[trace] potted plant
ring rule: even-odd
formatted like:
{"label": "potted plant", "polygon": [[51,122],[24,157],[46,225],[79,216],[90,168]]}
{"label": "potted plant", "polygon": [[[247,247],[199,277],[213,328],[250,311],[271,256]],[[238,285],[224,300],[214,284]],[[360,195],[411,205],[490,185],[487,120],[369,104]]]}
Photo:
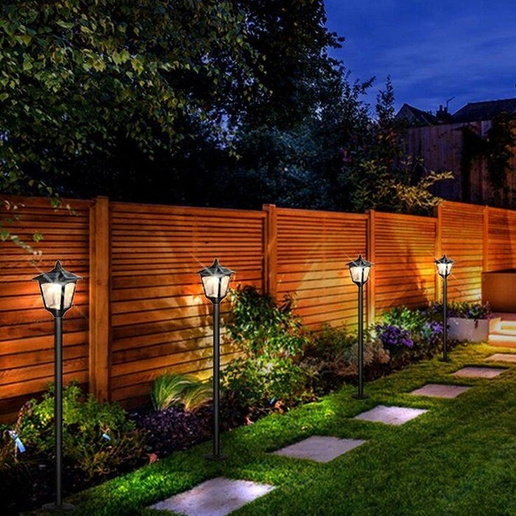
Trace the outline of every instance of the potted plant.
{"label": "potted plant", "polygon": [[496,326],[501,320],[499,317],[495,317],[488,303],[453,302],[448,304],[447,309],[449,330],[448,331],[448,337],[452,340],[456,340],[472,342],[484,342],[488,340],[489,334],[495,330]]}

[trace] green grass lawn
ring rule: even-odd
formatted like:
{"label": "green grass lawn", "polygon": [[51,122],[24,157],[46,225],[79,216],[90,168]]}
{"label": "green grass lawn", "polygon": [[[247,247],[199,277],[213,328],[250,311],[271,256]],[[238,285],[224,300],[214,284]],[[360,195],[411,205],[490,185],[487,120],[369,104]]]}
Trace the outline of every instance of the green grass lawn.
{"label": "green grass lawn", "polygon": [[[272,415],[250,426],[223,434],[222,449],[230,457],[225,463],[208,463],[202,456],[211,450],[211,443],[206,443],[79,494],[70,500],[77,505],[76,514],[112,516],[126,514],[152,515],[165,513],[144,509],[148,505],[188,489],[207,479],[222,475],[230,478],[251,480],[276,486],[274,491],[234,513],[240,515],[383,515],[462,515],[467,516],[516,515],[516,366],[494,379],[455,379],[449,374],[465,365],[484,364],[484,358],[493,353],[506,351],[484,345],[469,345],[457,348],[451,353],[452,363],[443,363],[436,359],[413,365],[405,370],[365,386],[371,398],[359,401],[351,398],[354,388],[350,386],[316,403],[305,405],[285,415]],[[369,440],[366,444],[326,464],[277,456],[267,453],[312,435],[325,435]],[[379,404],[430,409],[427,413],[401,426],[391,426],[351,419],[356,415]],[[474,387],[455,399],[441,399],[413,396],[409,392],[430,382],[469,385]]]}

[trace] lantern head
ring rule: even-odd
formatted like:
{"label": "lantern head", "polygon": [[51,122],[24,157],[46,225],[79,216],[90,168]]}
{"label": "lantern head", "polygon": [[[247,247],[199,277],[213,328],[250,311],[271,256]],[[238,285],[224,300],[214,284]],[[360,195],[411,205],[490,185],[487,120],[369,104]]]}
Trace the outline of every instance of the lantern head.
{"label": "lantern head", "polygon": [[357,259],[347,264],[349,268],[351,278],[353,282],[359,286],[364,285],[368,281],[370,269],[373,264],[368,261],[363,259],[360,254]]}
{"label": "lantern head", "polygon": [[201,278],[202,283],[205,296],[213,303],[216,304],[220,303],[227,295],[230,279],[234,271],[220,265],[218,259],[215,259],[212,265],[203,269],[198,272]]}
{"label": "lantern head", "polygon": [[62,317],[72,306],[77,281],[82,278],[65,270],[58,260],[53,270],[33,278],[33,280],[38,281],[45,309],[52,313],[55,317]]}
{"label": "lantern head", "polygon": [[437,266],[437,271],[440,276],[444,278],[446,278],[450,275],[454,260],[450,259],[445,255],[443,255],[443,257],[439,259],[435,260],[436,268]]}

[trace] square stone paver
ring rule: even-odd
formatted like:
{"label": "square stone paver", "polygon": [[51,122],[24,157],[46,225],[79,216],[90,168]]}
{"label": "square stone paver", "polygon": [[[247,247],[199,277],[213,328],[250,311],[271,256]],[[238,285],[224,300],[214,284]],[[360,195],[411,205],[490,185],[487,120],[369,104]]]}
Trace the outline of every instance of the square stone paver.
{"label": "square stone paver", "polygon": [[506,369],[500,368],[491,367],[475,366],[467,366],[453,373],[454,376],[470,378],[485,378],[489,379],[494,378],[506,371]]}
{"label": "square stone paver", "polygon": [[374,422],[380,422],[393,425],[401,425],[421,415],[428,411],[425,409],[418,409],[395,406],[385,406],[379,405],[379,406],[355,416],[355,419]]}
{"label": "square stone paver", "polygon": [[349,439],[344,439],[328,436],[313,436],[304,440],[273,452],[275,454],[289,457],[314,460],[314,461],[326,463],[347,452],[365,443],[365,440]]}
{"label": "square stone paver", "polygon": [[485,359],[488,361],[494,361],[505,362],[516,363],[516,353],[496,353]]}
{"label": "square stone paver", "polygon": [[187,516],[224,516],[238,509],[244,505],[272,491],[275,487],[267,485],[244,480],[233,480],[222,477],[218,477],[204,482],[190,490],[157,503],[149,507],[154,509],[172,511]]}
{"label": "square stone paver", "polygon": [[434,397],[445,398],[454,398],[465,392],[470,389],[470,387],[454,385],[434,384],[428,384],[424,386],[411,392],[410,394]]}

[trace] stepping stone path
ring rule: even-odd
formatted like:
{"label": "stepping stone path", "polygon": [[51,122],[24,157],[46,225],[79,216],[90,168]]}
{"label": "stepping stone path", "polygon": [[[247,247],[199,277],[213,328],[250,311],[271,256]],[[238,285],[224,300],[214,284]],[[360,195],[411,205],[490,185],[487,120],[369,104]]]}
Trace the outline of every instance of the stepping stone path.
{"label": "stepping stone path", "polygon": [[[242,480],[231,480],[223,477],[219,477],[204,482],[189,491],[176,495],[153,505],[149,508],[166,511],[170,511],[187,516],[225,516],[273,490],[274,486]],[[273,452],[278,455],[303,459],[308,459],[323,463],[329,462],[339,456],[365,443],[365,440],[351,439],[341,439],[329,436],[313,436],[304,440]],[[373,422],[379,422],[392,425],[401,425],[427,412],[427,410],[404,407],[380,405],[358,415],[354,419]],[[436,384],[428,384],[411,392],[411,394],[444,398],[454,398],[467,391],[470,387],[454,385]],[[456,377],[475,378],[494,378],[506,371],[506,368],[481,366],[467,366],[453,373]],[[485,360],[516,363],[516,353],[510,354],[496,353]]]}
{"label": "stepping stone path", "polygon": [[470,387],[454,385],[434,384],[428,384],[424,386],[411,392],[410,394],[434,397],[445,398],[454,398],[465,392],[470,389]]}
{"label": "stepping stone path", "polygon": [[503,362],[516,363],[516,353],[509,353],[505,354],[501,353],[497,353],[486,358],[486,361],[496,361]]}
{"label": "stepping stone path", "polygon": [[461,369],[453,373],[454,376],[470,378],[485,378],[489,379],[494,378],[506,371],[506,369],[502,368],[487,367],[479,366],[469,366]]}
{"label": "stepping stone path", "polygon": [[395,406],[385,406],[379,405],[379,406],[355,416],[355,419],[374,422],[380,422],[393,425],[401,425],[427,412],[427,409],[418,409]]}
{"label": "stepping stone path", "polygon": [[171,511],[187,516],[224,516],[240,508],[244,505],[272,491],[275,487],[243,480],[233,480],[222,477],[218,477],[204,482],[190,490],[179,494],[151,506],[152,509]]}
{"label": "stepping stone path", "polygon": [[304,459],[308,459],[324,463],[329,462],[339,456],[365,443],[365,440],[349,439],[340,439],[335,437],[323,436],[313,436],[304,440],[273,452],[275,454],[290,457]]}

